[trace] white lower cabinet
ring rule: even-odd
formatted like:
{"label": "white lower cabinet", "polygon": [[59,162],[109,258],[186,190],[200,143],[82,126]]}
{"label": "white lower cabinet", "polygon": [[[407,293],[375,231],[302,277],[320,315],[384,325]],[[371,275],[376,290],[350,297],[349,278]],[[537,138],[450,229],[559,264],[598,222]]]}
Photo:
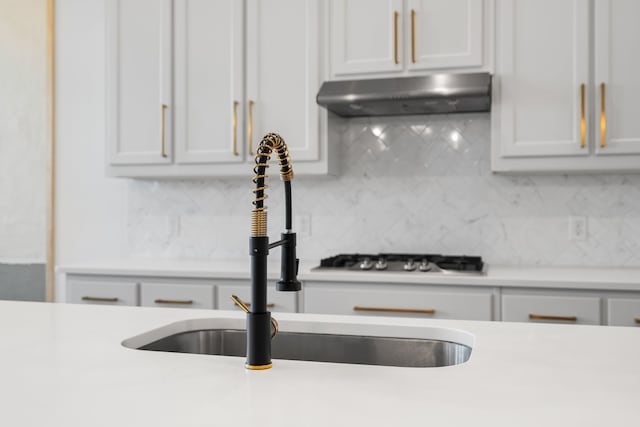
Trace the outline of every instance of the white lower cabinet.
{"label": "white lower cabinet", "polygon": [[629,298],[610,298],[607,305],[608,311],[608,320],[606,324],[616,326],[633,326],[640,327],[640,299],[636,298],[633,299]]}
{"label": "white lower cabinet", "polygon": [[[231,299],[231,295],[235,295],[249,306],[251,305],[250,288],[247,284],[229,284],[225,285],[218,285],[218,309],[229,310],[240,310]],[[298,297],[299,293],[295,292],[280,292],[276,290],[274,285],[269,285],[267,296],[267,300],[268,310],[272,312],[297,312],[298,304]]]}
{"label": "white lower cabinet", "polygon": [[535,294],[533,290],[531,294],[502,294],[502,321],[548,323],[583,324],[599,325],[602,321],[601,308],[601,298],[596,296],[556,295],[542,292]]}
{"label": "white lower cabinet", "polygon": [[215,308],[214,286],[209,284],[192,284],[170,283],[141,283],[141,305],[149,307],[178,307],[187,308],[210,309]]}
{"label": "white lower cabinet", "polygon": [[133,280],[123,279],[117,279],[111,280],[107,278],[97,277],[75,277],[67,279],[67,302],[71,303],[90,304],[116,305],[135,306],[139,304],[138,293],[138,283]]}
{"label": "white lower cabinet", "polygon": [[473,288],[424,286],[353,284],[317,283],[307,283],[304,290],[304,313],[318,313],[408,317],[417,317],[447,319],[486,320],[494,320],[494,291],[489,288]]}

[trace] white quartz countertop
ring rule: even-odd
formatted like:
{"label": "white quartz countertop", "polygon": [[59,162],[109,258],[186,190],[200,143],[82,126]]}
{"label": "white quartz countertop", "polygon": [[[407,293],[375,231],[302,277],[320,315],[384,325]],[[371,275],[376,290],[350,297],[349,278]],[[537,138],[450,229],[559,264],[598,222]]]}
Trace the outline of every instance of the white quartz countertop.
{"label": "white quartz countertop", "polygon": [[[640,291],[640,268],[620,267],[533,267],[487,266],[485,274],[447,274],[412,272],[368,272],[333,270],[329,271],[314,271],[313,268],[319,265],[319,260],[303,260],[300,264],[299,278],[304,281],[385,283],[400,283],[477,286],[555,288],[574,289],[594,289],[629,291]],[[249,259],[241,261],[195,261],[173,260],[133,259],[118,260],[58,266],[57,271],[61,273],[114,275],[131,276],[160,276],[167,277],[249,279]],[[269,265],[269,278],[278,278],[280,268],[277,260]]]}
{"label": "white quartz countertop", "polygon": [[635,425],[640,417],[640,328],[554,325],[328,316],[324,315],[282,314],[277,317],[284,331],[298,322],[310,325],[333,325],[337,332],[350,333],[357,325],[360,331],[371,332],[394,328],[425,332],[443,330],[472,337],[473,350],[468,363],[444,368],[406,368],[275,360],[271,371],[245,371],[244,358],[155,352],[126,349],[121,344],[122,340],[176,321],[199,318],[217,318],[242,324],[243,314],[235,312],[34,303],[0,302],[0,399],[3,426],[181,426],[296,426],[412,426],[425,425],[513,427],[542,426],[610,426]]}

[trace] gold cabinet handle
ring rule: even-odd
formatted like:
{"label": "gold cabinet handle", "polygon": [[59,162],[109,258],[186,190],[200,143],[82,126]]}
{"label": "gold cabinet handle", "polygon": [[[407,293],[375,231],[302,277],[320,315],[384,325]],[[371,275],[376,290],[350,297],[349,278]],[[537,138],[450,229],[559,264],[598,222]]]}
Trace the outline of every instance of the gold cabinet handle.
{"label": "gold cabinet handle", "polygon": [[431,315],[435,314],[436,310],[434,309],[414,309],[394,308],[374,307],[358,306],[354,306],[352,311],[361,311],[376,312],[393,313],[416,314],[427,314]]}
{"label": "gold cabinet handle", "polygon": [[576,316],[562,316],[542,315],[530,313],[528,317],[529,317],[530,320],[543,320],[562,321],[575,322],[578,320]]}
{"label": "gold cabinet handle", "polygon": [[234,157],[239,155],[237,148],[237,110],[239,103],[238,101],[234,101],[233,106],[233,153]]}
{"label": "gold cabinet handle", "polygon": [[394,60],[395,64],[399,64],[398,42],[398,29],[399,13],[396,11],[394,11]]}
{"label": "gold cabinet handle", "polygon": [[416,64],[416,42],[415,25],[415,21],[416,13],[414,9],[412,9],[411,12],[411,49],[412,63]]}
{"label": "gold cabinet handle", "polygon": [[253,108],[255,103],[253,100],[249,100],[248,105],[248,113],[249,117],[248,124],[248,139],[249,151],[249,155],[253,155]]}
{"label": "gold cabinet handle", "polygon": [[585,96],[586,86],[583,82],[580,87],[580,106],[581,116],[580,121],[581,143],[581,148],[585,149],[586,145],[586,130],[585,107]]}
{"label": "gold cabinet handle", "polygon": [[634,319],[636,324],[640,324],[640,318],[636,318]]}
{"label": "gold cabinet handle", "polygon": [[88,296],[84,296],[80,299],[83,301],[98,302],[118,302],[120,298],[114,297],[98,297]]}
{"label": "gold cabinet handle", "polygon": [[166,129],[165,122],[165,113],[168,107],[166,104],[162,104],[161,113],[161,155],[163,158],[167,158],[168,156],[166,152],[165,137],[165,127]]}
{"label": "gold cabinet handle", "polygon": [[191,305],[195,302],[192,300],[178,300],[160,299],[156,299],[155,298],[154,303],[159,304],[170,304],[187,305]]}
{"label": "gold cabinet handle", "polygon": [[606,103],[605,84],[603,81],[600,85],[601,108],[600,123],[601,142],[600,144],[601,148],[606,148]]}

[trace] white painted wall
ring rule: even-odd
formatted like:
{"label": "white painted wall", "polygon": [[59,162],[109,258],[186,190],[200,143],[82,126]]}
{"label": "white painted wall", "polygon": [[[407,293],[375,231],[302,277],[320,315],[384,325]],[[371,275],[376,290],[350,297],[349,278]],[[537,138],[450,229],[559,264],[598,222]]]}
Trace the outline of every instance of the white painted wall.
{"label": "white painted wall", "polygon": [[46,121],[47,95],[46,91],[47,73],[47,54],[46,33],[47,29],[46,0],[0,0],[0,263],[42,263],[45,259],[46,237],[46,217],[48,170],[47,160],[48,148]]}
{"label": "white painted wall", "polygon": [[56,0],[56,119],[57,156],[56,169],[57,191],[56,224],[57,232],[56,248],[57,264],[67,264],[91,260],[119,257],[124,256],[122,243],[125,236],[125,204],[127,180],[105,178],[105,32],[103,0]]}

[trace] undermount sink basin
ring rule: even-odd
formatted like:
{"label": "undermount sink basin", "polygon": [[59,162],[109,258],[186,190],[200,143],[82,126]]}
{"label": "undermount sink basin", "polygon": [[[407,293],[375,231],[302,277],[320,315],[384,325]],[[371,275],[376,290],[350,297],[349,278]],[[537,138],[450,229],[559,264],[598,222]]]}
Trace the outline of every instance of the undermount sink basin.
{"label": "undermount sink basin", "polygon": [[[326,333],[287,331],[281,331],[272,341],[272,359],[279,359],[404,367],[440,367],[460,364],[468,361],[472,350],[470,346],[460,343],[437,339],[413,338],[386,336],[369,336]],[[198,328],[195,324],[190,327],[178,329],[190,329],[167,334],[159,332],[164,328],[123,341],[125,347],[141,350],[244,357],[246,353],[246,331],[242,329],[226,328]]]}
{"label": "undermount sink basin", "polygon": [[[433,367],[448,366],[463,363],[468,360],[471,352],[470,348],[461,344],[435,340],[325,334],[281,332],[272,341],[272,358],[278,359],[391,366],[414,367]],[[246,353],[246,334],[245,330],[208,330],[192,331],[175,334],[143,346],[138,349],[146,350],[245,357]]]}

